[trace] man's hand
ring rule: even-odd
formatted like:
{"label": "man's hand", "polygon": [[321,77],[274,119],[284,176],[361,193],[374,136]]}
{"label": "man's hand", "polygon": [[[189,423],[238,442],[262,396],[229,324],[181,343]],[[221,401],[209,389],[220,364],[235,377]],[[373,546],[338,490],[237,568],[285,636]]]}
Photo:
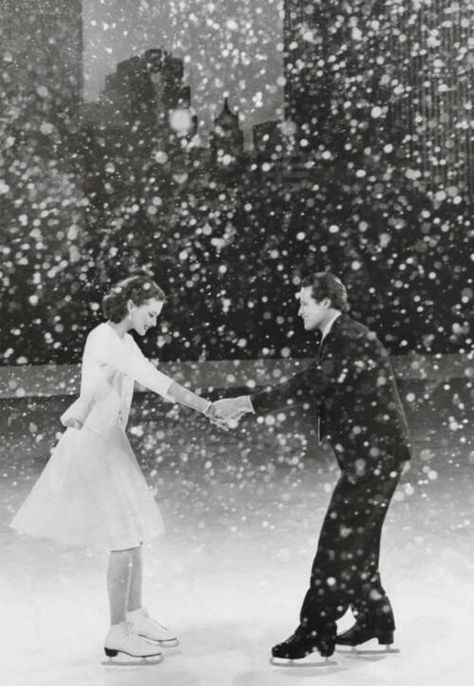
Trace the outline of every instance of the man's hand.
{"label": "man's hand", "polygon": [[210,421],[210,423],[225,431],[229,431],[231,427],[227,421],[217,416],[212,409],[213,405],[212,403],[207,410],[203,413],[206,418]]}
{"label": "man's hand", "polygon": [[240,419],[245,414],[253,411],[249,397],[250,396],[240,396],[235,398],[227,398],[215,401],[209,409],[208,413],[207,413],[211,420],[215,420],[219,422],[225,422],[231,429],[237,426]]}

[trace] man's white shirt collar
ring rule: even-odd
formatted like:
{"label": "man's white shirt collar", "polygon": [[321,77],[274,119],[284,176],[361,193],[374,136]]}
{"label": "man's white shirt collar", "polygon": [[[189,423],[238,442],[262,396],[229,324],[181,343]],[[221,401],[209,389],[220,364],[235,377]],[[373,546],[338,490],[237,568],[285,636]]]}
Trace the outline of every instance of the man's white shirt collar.
{"label": "man's white shirt collar", "polygon": [[337,312],[326,324],[322,331],[321,343],[323,341],[325,337],[329,334],[335,321],[341,314],[341,312]]}

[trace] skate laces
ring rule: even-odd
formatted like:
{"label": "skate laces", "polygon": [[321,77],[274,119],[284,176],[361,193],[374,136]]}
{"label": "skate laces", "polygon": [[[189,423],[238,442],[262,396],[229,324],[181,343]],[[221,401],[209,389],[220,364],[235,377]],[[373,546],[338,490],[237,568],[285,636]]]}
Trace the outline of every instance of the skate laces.
{"label": "skate laces", "polygon": [[163,625],[157,620],[151,617],[150,616],[148,612],[145,608],[142,608],[142,616],[144,619],[145,617],[148,622],[157,627],[163,630],[168,631],[168,627],[167,627]]}

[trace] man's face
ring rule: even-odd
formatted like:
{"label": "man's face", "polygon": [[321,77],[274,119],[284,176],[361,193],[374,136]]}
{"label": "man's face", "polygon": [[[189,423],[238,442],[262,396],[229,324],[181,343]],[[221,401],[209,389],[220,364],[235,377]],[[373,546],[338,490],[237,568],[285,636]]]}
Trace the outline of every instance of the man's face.
{"label": "man's face", "polygon": [[299,295],[300,305],[298,312],[298,315],[302,317],[305,330],[312,331],[318,328],[322,328],[328,317],[328,308],[330,305],[330,301],[326,298],[319,302],[314,299],[312,295],[312,290],[311,286],[301,288]]}

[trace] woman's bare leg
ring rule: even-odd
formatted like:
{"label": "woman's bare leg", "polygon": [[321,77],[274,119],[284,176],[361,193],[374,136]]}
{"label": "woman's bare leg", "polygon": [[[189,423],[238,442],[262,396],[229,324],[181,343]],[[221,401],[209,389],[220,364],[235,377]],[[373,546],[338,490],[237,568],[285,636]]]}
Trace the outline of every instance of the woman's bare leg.
{"label": "woman's bare leg", "polygon": [[142,553],[142,545],[132,550],[132,562],[130,582],[126,609],[129,613],[142,607],[142,576],[143,572]]}
{"label": "woman's bare leg", "polygon": [[132,574],[134,552],[138,549],[136,548],[131,549],[111,551],[107,571],[107,587],[109,600],[110,614],[110,620],[112,625],[118,624],[126,620],[127,607]]}
{"label": "woman's bare leg", "polygon": [[141,554],[140,547],[123,550],[111,551],[107,572],[107,584],[110,608],[110,617],[111,625],[104,642],[104,649],[107,657],[114,657],[120,652],[133,657],[154,657],[161,658],[161,652],[156,642],[148,641],[132,628],[130,622],[125,623],[127,618],[127,611],[130,597],[131,602],[136,602],[141,590]]}
{"label": "woman's bare leg", "polygon": [[127,609],[128,619],[133,632],[150,640],[171,646],[178,645],[178,640],[175,633],[152,618],[148,614],[142,607],[142,571],[143,567],[142,556],[142,546],[132,549],[132,567],[127,604]]}

